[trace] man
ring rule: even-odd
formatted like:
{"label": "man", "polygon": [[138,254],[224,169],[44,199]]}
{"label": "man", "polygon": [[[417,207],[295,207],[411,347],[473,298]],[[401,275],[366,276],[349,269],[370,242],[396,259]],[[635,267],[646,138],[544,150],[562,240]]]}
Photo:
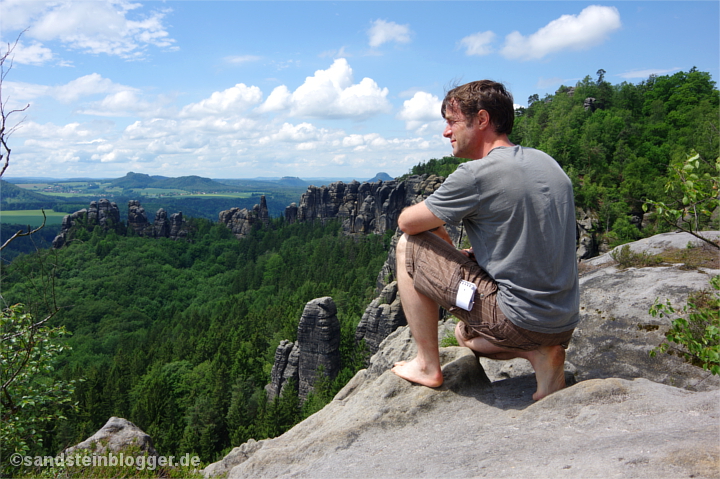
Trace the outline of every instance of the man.
{"label": "man", "polygon": [[[463,164],[427,199],[404,210],[397,221],[404,234],[397,246],[397,276],[402,305],[419,351],[413,360],[397,362],[392,370],[400,377],[430,387],[441,386],[443,379],[439,359],[437,328],[439,304],[460,319],[455,332],[459,344],[473,350],[477,355],[495,359],[526,358],[536,372],[537,390],[532,397],[537,400],[565,387],[564,369],[565,351],[579,317],[579,291],[575,250],[576,227],[572,184],[554,159],[542,152],[512,144],[508,137],[514,122],[513,98],[501,84],[485,80],[463,85],[448,92],[441,106],[446,125],[443,136],[450,139],[454,156],[474,160]],[[463,224],[472,246],[470,250],[459,251],[453,245],[444,227],[444,223]],[[470,311],[465,311],[467,297],[460,297],[467,288],[459,286],[463,279],[477,286]]]}

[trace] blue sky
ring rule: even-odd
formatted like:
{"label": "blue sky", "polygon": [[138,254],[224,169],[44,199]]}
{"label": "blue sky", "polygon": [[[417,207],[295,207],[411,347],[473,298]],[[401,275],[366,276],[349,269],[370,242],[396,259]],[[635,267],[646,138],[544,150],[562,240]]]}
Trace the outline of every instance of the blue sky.
{"label": "blue sky", "polygon": [[529,95],[553,93],[560,85],[571,85],[603,68],[610,83],[645,81],[651,73],[662,75],[696,67],[719,79],[720,3],[716,1],[646,1],[582,2],[578,1],[412,2],[306,2],[67,0],[0,0],[0,37],[4,50],[25,30],[13,52],[13,64],[1,89],[6,111],[29,104],[27,111],[10,116],[11,125],[23,120],[10,138],[11,164],[5,177],[32,176],[114,178],[130,172],[169,176],[197,175],[215,178],[248,178],[267,176],[369,178],[382,171],[397,177],[419,162],[451,154],[449,142],[443,138],[439,103],[449,85],[486,78],[505,82],[519,105],[526,105]]}

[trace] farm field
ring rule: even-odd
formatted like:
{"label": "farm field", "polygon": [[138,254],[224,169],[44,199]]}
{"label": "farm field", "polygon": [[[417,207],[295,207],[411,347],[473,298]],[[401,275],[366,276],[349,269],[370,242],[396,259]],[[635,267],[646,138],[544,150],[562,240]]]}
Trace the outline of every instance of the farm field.
{"label": "farm field", "polygon": [[[43,219],[42,210],[7,210],[5,211],[0,211],[0,222],[2,223],[28,225],[35,227],[42,225]],[[45,210],[46,222],[47,225],[54,224],[61,224],[63,217],[68,213],[60,212],[56,212],[53,210]]]}

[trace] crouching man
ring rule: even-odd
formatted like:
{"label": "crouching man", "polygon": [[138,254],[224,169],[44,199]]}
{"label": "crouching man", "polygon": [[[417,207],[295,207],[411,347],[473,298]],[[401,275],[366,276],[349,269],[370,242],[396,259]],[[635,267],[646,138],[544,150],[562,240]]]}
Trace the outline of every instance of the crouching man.
{"label": "crouching man", "polygon": [[[564,370],[565,352],[579,317],[579,289],[575,251],[576,227],[572,183],[555,160],[541,151],[512,144],[508,138],[514,122],[513,98],[501,84],[485,80],[462,85],[448,92],[442,104],[442,114],[447,123],[443,135],[450,140],[454,156],[471,159],[457,168],[433,194],[424,201],[405,209],[399,217],[399,227],[405,233],[397,245],[397,276],[402,305],[418,350],[414,360],[397,362],[391,371],[404,379],[430,387],[440,386],[443,381],[439,358],[437,326],[438,304],[460,319],[455,332],[459,344],[473,350],[477,355],[495,359],[526,358],[536,372],[537,390],[532,396],[536,401],[565,387]],[[444,228],[444,223],[463,224],[472,248],[460,251],[454,247]]]}

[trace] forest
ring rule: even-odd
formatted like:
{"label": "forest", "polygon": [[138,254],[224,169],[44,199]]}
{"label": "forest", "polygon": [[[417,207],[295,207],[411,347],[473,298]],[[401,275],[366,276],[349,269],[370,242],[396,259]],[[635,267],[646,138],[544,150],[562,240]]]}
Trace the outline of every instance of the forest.
{"label": "forest", "polygon": [[[112,416],[126,417],[151,435],[160,454],[196,453],[206,462],[217,460],[232,447],[249,440],[276,436],[321,407],[365,364],[366,352],[354,339],[355,328],[367,304],[375,295],[376,279],[388,251],[390,236],[346,236],[337,223],[288,224],[279,216],[266,227],[256,227],[247,238],[238,241],[225,226],[203,217],[189,218],[189,241],[144,238],[96,229],[83,232],[61,250],[41,249],[0,265],[3,307],[24,303],[24,311],[39,319],[57,309],[46,325],[53,332],[56,362],[34,372],[27,385],[33,392],[54,385],[35,406],[36,415],[58,419],[49,422],[19,417],[11,446],[30,454],[54,453],[90,436]],[[596,217],[597,234],[616,245],[669,228],[656,223],[641,229],[632,216],[643,215],[642,205],[647,201],[679,202],[678,192],[665,188],[676,166],[694,152],[700,155],[699,172],[717,175],[715,165],[720,147],[718,129],[720,96],[709,74],[692,70],[633,83],[609,84],[602,71],[542,99],[535,95],[517,113],[512,142],[546,151],[558,161],[573,181],[577,205]],[[342,371],[334,381],[321,381],[304,405],[291,393],[267,402],[264,387],[269,382],[275,349],[282,339],[294,340],[299,319],[306,301],[323,296],[334,297],[342,329]],[[450,174],[463,159],[441,158],[418,164],[407,174]]]}

